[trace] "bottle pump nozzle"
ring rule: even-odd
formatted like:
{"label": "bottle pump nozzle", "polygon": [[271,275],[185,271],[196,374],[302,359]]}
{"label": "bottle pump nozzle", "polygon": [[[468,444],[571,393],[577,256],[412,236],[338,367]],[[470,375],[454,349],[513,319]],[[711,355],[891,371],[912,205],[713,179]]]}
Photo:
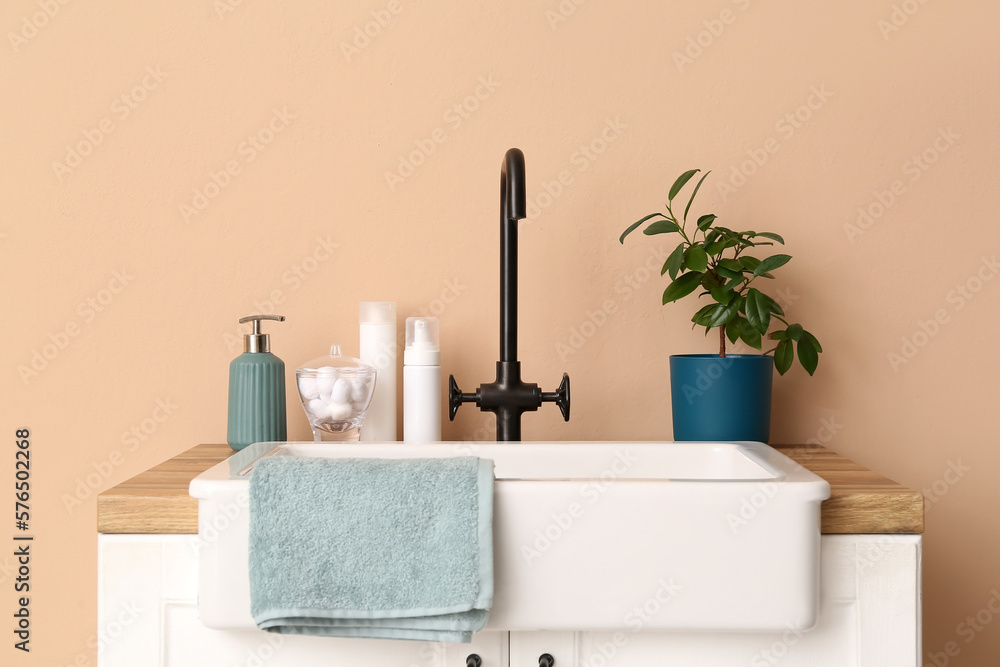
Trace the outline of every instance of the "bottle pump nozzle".
{"label": "bottle pump nozzle", "polygon": [[264,353],[269,352],[269,335],[261,332],[261,320],[285,321],[285,317],[276,315],[252,315],[238,319],[240,324],[252,322],[253,330],[251,334],[244,334],[244,352],[257,353]]}

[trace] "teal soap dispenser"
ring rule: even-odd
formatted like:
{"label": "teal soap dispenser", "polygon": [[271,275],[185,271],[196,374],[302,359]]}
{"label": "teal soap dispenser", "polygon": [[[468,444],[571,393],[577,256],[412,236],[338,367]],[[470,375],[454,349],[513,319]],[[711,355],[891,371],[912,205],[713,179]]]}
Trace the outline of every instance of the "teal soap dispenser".
{"label": "teal soap dispenser", "polygon": [[241,318],[240,323],[252,322],[254,332],[244,336],[244,353],[231,362],[229,380],[228,427],[227,439],[231,448],[238,451],[256,442],[287,440],[284,362],[270,352],[269,335],[261,333],[261,320],[285,321],[285,316],[265,315],[254,315]]}

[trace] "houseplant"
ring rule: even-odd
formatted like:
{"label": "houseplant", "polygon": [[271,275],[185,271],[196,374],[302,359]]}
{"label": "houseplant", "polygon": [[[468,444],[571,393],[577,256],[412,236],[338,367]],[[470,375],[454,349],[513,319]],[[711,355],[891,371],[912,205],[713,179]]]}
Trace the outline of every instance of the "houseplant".
{"label": "houseplant", "polygon": [[[669,189],[666,212],[651,213],[631,225],[620,235],[620,242],[645,223],[644,235],[677,234],[681,239],[663,264],[661,275],[668,274],[670,282],[662,294],[662,305],[677,301],[699,290],[698,298],[706,301],[691,318],[694,326],[703,326],[707,334],[718,328],[719,346],[718,355],[672,355],[670,359],[674,438],[678,440],[753,440],[766,442],[769,436],[771,384],[774,367],[783,376],[797,359],[810,376],[815,372],[822,349],[818,340],[798,323],[789,323],[780,304],[760,289],[762,280],[773,279],[773,272],[792,259],[786,254],[753,255],[762,248],[785,243],[782,237],[772,232],[736,231],[717,224],[716,214],[701,215],[688,227],[690,209],[708,171],[697,181],[679,218],[671,208],[676,197],[700,170],[696,169],[682,173]],[[727,339],[731,343],[741,340],[749,346],[762,351],[761,355],[726,354]],[[764,337],[775,343],[764,351]]]}

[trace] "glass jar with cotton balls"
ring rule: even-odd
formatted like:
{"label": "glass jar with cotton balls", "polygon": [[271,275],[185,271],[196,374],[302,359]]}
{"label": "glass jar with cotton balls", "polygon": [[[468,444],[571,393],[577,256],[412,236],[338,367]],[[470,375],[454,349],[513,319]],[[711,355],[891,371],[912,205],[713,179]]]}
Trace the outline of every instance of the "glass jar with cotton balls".
{"label": "glass jar with cotton balls", "polygon": [[376,369],[358,359],[343,355],[340,346],[335,344],[331,347],[330,354],[307,362],[296,370],[297,386],[302,404],[316,441],[357,441],[373,394],[376,382]]}

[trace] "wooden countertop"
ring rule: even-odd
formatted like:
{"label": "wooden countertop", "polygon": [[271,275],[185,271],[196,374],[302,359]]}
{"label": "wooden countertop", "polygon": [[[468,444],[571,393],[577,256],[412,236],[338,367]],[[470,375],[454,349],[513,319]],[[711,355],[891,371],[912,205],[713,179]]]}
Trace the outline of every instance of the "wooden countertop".
{"label": "wooden countertop", "polygon": [[[823,447],[792,445],[773,445],[780,451],[830,483],[832,497],[822,504],[822,532],[827,534],[923,533],[923,499],[922,495]],[[196,500],[188,495],[188,483],[197,475],[230,456],[233,452],[226,444],[202,444],[188,450],[98,495],[97,522],[100,533],[136,533],[197,534],[198,507]]]}

